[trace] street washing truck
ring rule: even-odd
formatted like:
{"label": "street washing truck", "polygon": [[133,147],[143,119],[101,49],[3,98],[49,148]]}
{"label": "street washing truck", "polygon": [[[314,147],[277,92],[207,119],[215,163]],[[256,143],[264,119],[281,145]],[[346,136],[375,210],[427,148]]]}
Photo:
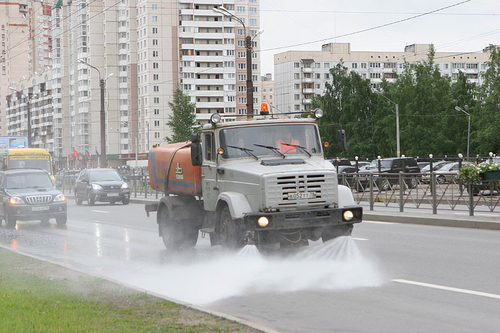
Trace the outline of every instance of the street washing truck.
{"label": "street washing truck", "polygon": [[151,149],[148,155],[148,164],[151,187],[165,193],[158,203],[146,204],[146,214],[156,211],[159,234],[168,249],[192,248],[196,245],[199,231],[209,235],[212,246],[219,245],[228,249],[238,249],[247,244],[255,244],[261,252],[272,251],[308,245],[309,240],[325,242],[337,237],[351,234],[354,223],[362,222],[362,209],[355,201],[349,188],[339,185],[334,165],[324,158],[317,120],[324,112],[317,108],[309,118],[281,118],[259,115],[246,120],[223,122],[220,114],[211,115],[209,124],[204,125],[201,133],[193,134],[190,141],[159,146]]}

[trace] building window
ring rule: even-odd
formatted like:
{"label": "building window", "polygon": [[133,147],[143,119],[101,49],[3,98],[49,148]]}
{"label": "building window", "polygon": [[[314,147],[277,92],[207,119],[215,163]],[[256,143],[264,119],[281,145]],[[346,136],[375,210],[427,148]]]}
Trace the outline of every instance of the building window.
{"label": "building window", "polygon": [[294,63],[294,68],[299,68],[300,66],[301,65],[297,62]]}
{"label": "building window", "polygon": [[352,63],[352,68],[357,68],[357,66],[358,68],[357,63]]}
{"label": "building window", "polygon": [[300,74],[298,73],[294,73],[294,79],[300,79]]}
{"label": "building window", "polygon": [[158,109],[154,109],[154,115],[159,115],[160,114],[160,110]]}
{"label": "building window", "polygon": [[159,52],[157,51],[153,51],[153,57],[158,57],[159,56]]}
{"label": "building window", "polygon": [[152,22],[154,23],[158,22],[158,16],[152,16]]}
{"label": "building window", "polygon": [[158,69],[159,67],[159,63],[155,62],[153,62],[153,67],[154,69]]}
{"label": "building window", "polygon": [[251,19],[249,20],[250,24],[250,25],[255,26],[257,25],[257,19]]}
{"label": "building window", "polygon": [[152,29],[152,33],[154,34],[158,34],[158,28],[154,27]]}

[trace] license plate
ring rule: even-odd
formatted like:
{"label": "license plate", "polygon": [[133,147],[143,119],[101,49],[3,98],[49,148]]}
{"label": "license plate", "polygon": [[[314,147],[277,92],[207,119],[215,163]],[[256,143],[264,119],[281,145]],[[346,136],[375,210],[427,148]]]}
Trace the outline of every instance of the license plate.
{"label": "license plate", "polygon": [[115,197],[119,196],[119,193],[108,193],[107,196],[111,197]]}
{"label": "license plate", "polygon": [[44,211],[49,210],[49,207],[47,206],[34,206],[36,207],[32,207],[32,211]]}
{"label": "license plate", "polygon": [[295,193],[289,193],[288,195],[288,199],[309,199],[316,198],[316,192],[297,192]]}

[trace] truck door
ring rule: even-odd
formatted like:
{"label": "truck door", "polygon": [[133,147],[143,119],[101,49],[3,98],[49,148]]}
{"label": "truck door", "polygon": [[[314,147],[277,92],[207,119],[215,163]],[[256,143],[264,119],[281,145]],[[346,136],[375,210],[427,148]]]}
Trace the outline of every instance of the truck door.
{"label": "truck door", "polygon": [[203,153],[202,176],[201,174],[202,180],[203,195],[204,205],[204,209],[208,211],[215,211],[215,208],[218,194],[217,185],[217,155],[214,134],[212,133],[204,133],[202,140]]}

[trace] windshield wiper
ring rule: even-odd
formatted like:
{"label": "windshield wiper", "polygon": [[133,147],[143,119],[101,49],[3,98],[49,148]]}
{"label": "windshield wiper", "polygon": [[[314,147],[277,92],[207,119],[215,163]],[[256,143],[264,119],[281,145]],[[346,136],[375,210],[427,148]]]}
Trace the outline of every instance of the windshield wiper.
{"label": "windshield wiper", "polygon": [[312,156],[307,150],[305,147],[298,145],[292,144],[282,143],[280,144],[284,145],[297,148],[308,155],[310,157]]}
{"label": "windshield wiper", "polygon": [[245,152],[248,155],[253,157],[258,160],[258,157],[252,153],[253,151],[254,150],[242,147],[228,145],[227,147],[231,148],[238,149]]}
{"label": "windshield wiper", "polygon": [[281,155],[284,159],[285,157],[285,155],[279,151],[280,150],[272,146],[261,145],[259,144],[253,144],[256,146],[272,150],[274,152],[279,155]]}

